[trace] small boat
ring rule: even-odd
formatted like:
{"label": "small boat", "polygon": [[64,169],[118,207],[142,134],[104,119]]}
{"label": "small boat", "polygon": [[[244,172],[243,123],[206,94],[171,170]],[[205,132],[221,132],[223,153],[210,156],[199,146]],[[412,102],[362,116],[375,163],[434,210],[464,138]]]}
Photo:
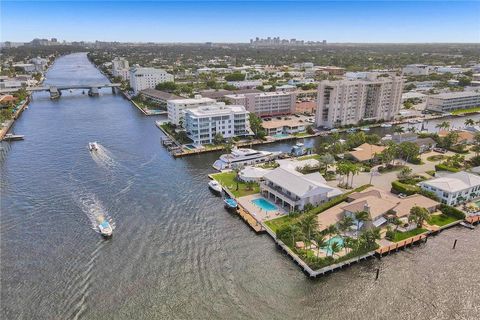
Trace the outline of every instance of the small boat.
{"label": "small boat", "polygon": [[225,204],[225,208],[228,210],[235,210],[238,206],[237,202],[234,199],[230,198],[225,198],[224,200]]}
{"label": "small boat", "polygon": [[113,229],[107,219],[106,219],[102,216],[100,219],[99,223],[98,228],[100,232],[103,237],[108,238],[112,236],[113,234]]}
{"label": "small boat", "polygon": [[90,151],[97,151],[98,149],[98,143],[96,142],[89,142],[88,146]]}
{"label": "small boat", "polygon": [[355,133],[357,130],[357,128],[350,128],[345,132],[350,133]]}
{"label": "small boat", "polygon": [[370,128],[368,127],[364,127],[359,130],[361,130],[365,132],[371,131],[370,130]]}
{"label": "small boat", "polygon": [[388,128],[392,127],[392,124],[390,123],[383,123],[379,126],[383,128]]}
{"label": "small boat", "polygon": [[22,135],[17,135],[10,133],[6,133],[3,139],[3,140],[8,141],[13,141],[24,140],[24,136]]}
{"label": "small boat", "polygon": [[220,193],[222,192],[222,188],[220,184],[216,181],[215,180],[211,180],[208,184],[208,185],[211,190],[215,192]]}
{"label": "small boat", "polygon": [[392,135],[388,134],[386,135],[382,138],[381,139],[382,141],[386,141],[391,140],[393,139]]}

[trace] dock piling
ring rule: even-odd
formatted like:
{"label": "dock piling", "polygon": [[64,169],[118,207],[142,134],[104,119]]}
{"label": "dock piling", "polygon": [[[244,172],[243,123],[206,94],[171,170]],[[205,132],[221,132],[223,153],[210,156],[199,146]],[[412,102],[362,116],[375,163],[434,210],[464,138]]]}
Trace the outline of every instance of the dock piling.
{"label": "dock piling", "polygon": [[380,269],[378,268],[377,267],[375,280],[378,280],[379,276]]}
{"label": "dock piling", "polygon": [[453,249],[455,249],[457,243],[457,239],[455,239],[453,246],[452,250]]}

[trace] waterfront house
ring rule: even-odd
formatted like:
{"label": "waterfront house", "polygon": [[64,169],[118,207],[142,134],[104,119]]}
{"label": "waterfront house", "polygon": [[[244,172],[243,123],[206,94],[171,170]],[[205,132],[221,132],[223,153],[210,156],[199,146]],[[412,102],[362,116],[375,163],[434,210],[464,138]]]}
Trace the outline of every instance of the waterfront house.
{"label": "waterfront house", "polygon": [[[320,231],[325,230],[328,226],[337,224],[343,217],[348,216],[354,219],[353,231],[358,225],[358,229],[374,227],[381,227],[386,225],[389,219],[398,218],[407,223],[411,208],[415,206],[425,207],[430,212],[434,212],[439,204],[438,202],[419,194],[415,194],[404,198],[397,197],[390,193],[374,187],[370,187],[361,192],[356,192],[349,195],[346,202],[343,202],[319,214],[317,218]],[[370,218],[366,221],[355,221],[355,214],[362,211],[367,211]]]}
{"label": "waterfront house", "polygon": [[461,172],[453,173],[442,177],[420,182],[420,187],[424,190],[435,193],[442,203],[454,206],[464,203],[477,198],[480,196],[480,176],[462,171]]}
{"label": "waterfront house", "polygon": [[350,158],[358,162],[365,162],[374,160],[383,151],[386,147],[382,146],[372,145],[373,144],[364,143],[356,148],[355,147],[353,151],[346,153],[346,157]]}
{"label": "waterfront house", "polygon": [[262,195],[268,199],[273,200],[275,203],[280,204],[289,211],[299,210],[303,210],[306,204],[316,205],[320,204],[336,196],[343,194],[341,190],[327,185],[326,180],[317,172],[307,174],[303,174],[292,168],[286,167],[279,167],[269,172],[263,176],[263,180],[260,186]]}

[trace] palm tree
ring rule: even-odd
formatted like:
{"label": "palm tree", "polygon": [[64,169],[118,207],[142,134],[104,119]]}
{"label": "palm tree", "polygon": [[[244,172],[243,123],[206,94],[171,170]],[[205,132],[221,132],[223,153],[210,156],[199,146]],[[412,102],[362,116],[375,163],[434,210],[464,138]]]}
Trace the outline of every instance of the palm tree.
{"label": "palm tree", "polygon": [[475,125],[475,121],[473,119],[469,118],[464,121],[465,126],[473,126]]}
{"label": "palm tree", "polygon": [[[396,125],[398,126],[396,126],[393,128],[393,132],[400,135],[400,134],[404,133],[405,130],[404,127],[400,126]],[[401,141],[401,136],[400,138],[400,143]]]}
{"label": "palm tree", "polygon": [[450,126],[450,122],[446,121],[444,121],[442,122],[437,124],[435,127],[439,129],[443,129],[448,130],[448,129]]}
{"label": "palm tree", "polygon": [[340,231],[344,233],[349,230],[352,225],[354,225],[354,221],[352,217],[350,216],[344,216],[338,223],[338,228]]}
{"label": "palm tree", "polygon": [[[349,167],[350,172],[352,175],[350,187],[353,188],[353,179],[355,175],[359,173],[360,169],[360,166],[358,164],[352,163]],[[348,181],[347,182],[348,184]]]}
{"label": "palm tree", "polygon": [[330,250],[332,254],[332,256],[336,256],[334,255],[339,252],[341,250],[341,246],[336,242],[335,242],[330,245]]}
{"label": "palm tree", "polygon": [[324,172],[326,174],[328,170],[328,166],[333,164],[335,163],[335,159],[332,154],[326,153],[319,158],[319,162],[323,165],[325,169]]}
{"label": "palm tree", "polygon": [[289,231],[292,237],[292,247],[295,248],[295,237],[300,234],[300,229],[297,225],[293,224],[289,226]]}
{"label": "palm tree", "polygon": [[334,226],[336,225],[330,225],[325,231],[325,232],[329,237],[328,243],[329,241],[330,243],[330,241],[332,237],[332,235],[335,235],[338,231],[336,227]]}
{"label": "palm tree", "polygon": [[316,215],[309,214],[307,215],[308,214],[304,215],[300,222],[300,226],[303,232],[307,237],[307,241],[310,242],[311,238],[310,236],[311,234],[312,229],[315,230],[318,228],[318,221]]}
{"label": "palm tree", "polygon": [[348,254],[348,252],[347,248],[352,249],[353,249],[353,248],[355,244],[355,239],[354,239],[350,237],[346,237],[345,239],[344,237],[344,248],[345,248],[347,252]]}
{"label": "palm tree", "polygon": [[365,221],[369,220],[370,214],[369,216],[369,212],[365,211],[360,211],[355,213],[355,217],[357,230],[357,234],[359,232],[360,224],[361,222],[365,222]]}
{"label": "palm tree", "polygon": [[314,239],[317,244],[317,257],[319,256],[320,248],[324,247],[328,244],[327,243],[324,236],[320,233],[316,233],[314,236]]}
{"label": "palm tree", "polygon": [[410,127],[406,130],[412,133],[415,133],[417,129],[416,128],[412,126],[413,127]]}

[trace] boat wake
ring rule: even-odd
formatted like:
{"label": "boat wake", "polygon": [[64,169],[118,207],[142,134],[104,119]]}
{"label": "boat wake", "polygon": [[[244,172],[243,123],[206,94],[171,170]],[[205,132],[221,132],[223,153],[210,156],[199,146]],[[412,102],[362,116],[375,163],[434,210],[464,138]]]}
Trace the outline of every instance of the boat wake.
{"label": "boat wake", "polygon": [[76,196],[76,201],[82,210],[87,216],[90,221],[92,229],[99,233],[100,233],[98,226],[104,219],[109,222],[113,230],[115,229],[115,224],[112,219],[108,214],[106,209],[94,194],[89,193],[85,193]]}
{"label": "boat wake", "polygon": [[100,166],[108,169],[112,169],[119,166],[118,162],[114,159],[113,155],[108,149],[101,145],[102,144],[97,143],[97,150],[93,151],[90,152],[91,155],[93,160]]}

